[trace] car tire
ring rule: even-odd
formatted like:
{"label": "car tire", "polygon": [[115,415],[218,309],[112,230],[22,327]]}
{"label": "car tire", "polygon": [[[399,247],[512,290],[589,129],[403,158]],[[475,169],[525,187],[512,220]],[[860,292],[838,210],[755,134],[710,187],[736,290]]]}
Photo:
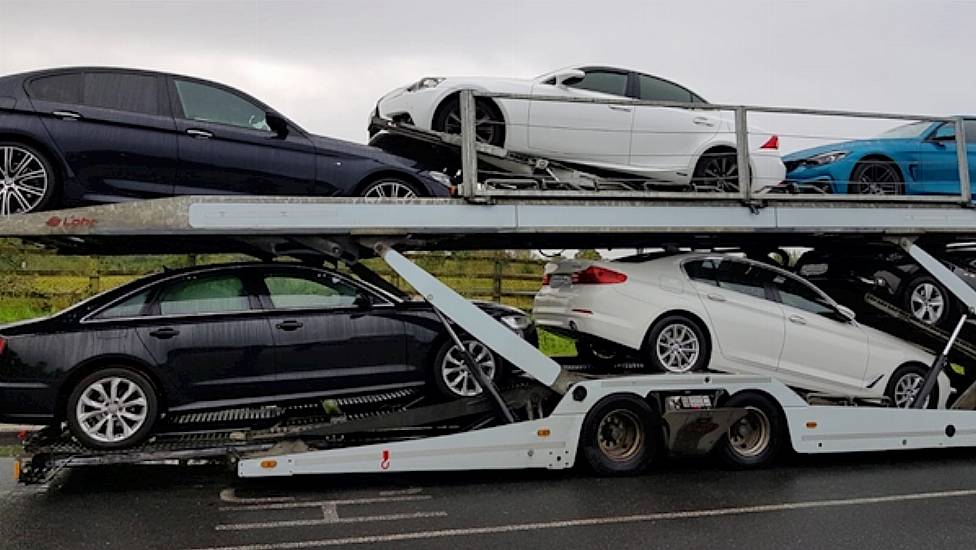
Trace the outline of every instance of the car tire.
{"label": "car tire", "polygon": [[591,408],[585,419],[580,435],[578,454],[596,474],[604,476],[623,476],[639,474],[646,470],[664,446],[659,416],[645,400],[633,394],[618,394],[605,397]]}
{"label": "car tire", "polygon": [[[885,395],[888,399],[892,407],[901,408],[908,408],[911,404],[911,400],[915,393],[921,388],[929,368],[920,364],[907,364],[897,369],[892,375],[885,389]],[[932,390],[925,408],[932,409],[936,408],[939,402],[939,388],[936,384]]]}
{"label": "car tire", "polygon": [[384,199],[388,198],[397,199],[411,199],[419,197],[423,195],[414,183],[395,177],[382,177],[363,186],[359,194],[362,197],[370,199]]}
{"label": "car tire", "polygon": [[719,442],[717,448],[718,455],[728,466],[738,469],[754,469],[766,467],[772,464],[779,455],[787,442],[788,434],[785,418],[776,402],[766,395],[753,392],[741,392],[732,396],[722,404],[722,408],[743,408],[747,410],[746,416],[730,426],[728,433]]}
{"label": "car tire", "polygon": [[[465,367],[465,358],[459,347],[449,339],[441,345],[435,357],[432,373],[432,382],[440,397],[450,400],[473,397],[483,394],[483,390],[474,378]],[[502,379],[502,360],[484,344],[471,338],[462,338],[462,342],[473,356],[475,360],[492,381],[497,384]]]}
{"label": "car tire", "polygon": [[954,298],[944,286],[932,277],[927,275],[921,275],[909,281],[905,286],[902,297],[905,309],[917,320],[930,326],[945,327],[950,324],[953,317],[955,302]]}
{"label": "car tire", "polygon": [[[58,177],[51,161],[36,148],[22,143],[9,141],[0,141],[0,168],[4,173],[19,172],[21,180],[16,178],[5,186],[0,178],[0,217],[12,214],[41,211],[54,205],[59,186]],[[31,177],[24,178],[25,174]]]}
{"label": "car tire", "polygon": [[700,188],[711,191],[735,193],[739,191],[738,178],[737,155],[734,150],[724,149],[720,150],[710,150],[703,153],[697,162],[691,180],[691,184],[695,190]]}
{"label": "car tire", "polygon": [[[502,114],[495,104],[488,100],[476,98],[476,132],[478,141],[492,146],[503,147],[505,143],[506,124]],[[455,95],[442,102],[435,113],[432,123],[432,130],[453,134],[461,134],[460,115],[460,97]]]}
{"label": "car tire", "polygon": [[597,368],[611,368],[618,364],[622,358],[622,354],[619,350],[607,345],[595,344],[593,342],[578,340],[575,344],[578,359],[587,363]]}
{"label": "car tire", "polygon": [[648,369],[668,373],[687,373],[705,370],[708,366],[710,356],[711,342],[697,320],[681,314],[672,314],[659,319],[649,330],[644,346],[645,364]]}
{"label": "car tire", "polygon": [[898,167],[894,162],[878,159],[861,160],[852,170],[848,187],[848,194],[865,195],[905,195],[904,181]]}
{"label": "car tire", "polygon": [[121,367],[103,368],[86,376],[75,385],[68,399],[65,413],[69,429],[74,437],[86,447],[98,449],[119,449],[133,447],[146,440],[150,435],[159,417],[159,401],[152,383],[143,375],[129,368]]}

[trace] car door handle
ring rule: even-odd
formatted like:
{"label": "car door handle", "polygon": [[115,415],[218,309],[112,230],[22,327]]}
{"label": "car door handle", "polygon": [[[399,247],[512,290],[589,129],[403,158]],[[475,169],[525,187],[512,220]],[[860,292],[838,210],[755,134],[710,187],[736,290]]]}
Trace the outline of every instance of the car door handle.
{"label": "car door handle", "polygon": [[706,117],[696,117],[692,119],[693,124],[711,127],[715,125],[713,121]]}
{"label": "car door handle", "polygon": [[800,325],[806,325],[807,321],[802,316],[796,315],[795,314],[788,317],[789,321],[795,324]]}
{"label": "car door handle", "polygon": [[300,322],[295,320],[287,320],[279,323],[275,325],[277,329],[285,331],[294,331],[300,329],[304,324]]}
{"label": "car door handle", "polygon": [[65,120],[77,120],[81,118],[80,114],[76,112],[63,110],[52,111],[52,115],[59,117]]}
{"label": "car door handle", "polygon": [[178,335],[179,334],[179,330],[169,327],[163,327],[149,332],[150,336],[160,339],[169,339]]}
{"label": "car door handle", "polygon": [[619,111],[626,112],[631,112],[632,108],[619,105],[609,105],[609,109]]}
{"label": "car door handle", "polygon": [[725,296],[710,293],[706,295],[708,299],[717,302],[725,302],[726,300]]}
{"label": "car door handle", "polygon": [[208,139],[213,137],[213,133],[208,131],[192,128],[186,130],[186,133],[196,139]]}

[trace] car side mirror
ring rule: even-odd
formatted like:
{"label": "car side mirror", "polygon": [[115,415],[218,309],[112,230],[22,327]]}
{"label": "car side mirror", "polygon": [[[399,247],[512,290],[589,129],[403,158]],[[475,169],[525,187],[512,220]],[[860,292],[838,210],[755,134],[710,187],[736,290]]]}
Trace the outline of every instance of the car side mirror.
{"label": "car side mirror", "polygon": [[266,112],[266,122],[273,133],[282,138],[286,137],[289,131],[287,123],[285,119],[276,113],[272,112]]}
{"label": "car side mirror", "polygon": [[585,74],[582,70],[576,69],[571,69],[555,75],[555,85],[557,86],[564,87],[577,82],[585,78]]}
{"label": "car side mirror", "polygon": [[841,305],[837,305],[837,311],[841,317],[847,320],[845,321],[852,322],[855,320],[856,316],[855,312],[849,308],[845,306]]}

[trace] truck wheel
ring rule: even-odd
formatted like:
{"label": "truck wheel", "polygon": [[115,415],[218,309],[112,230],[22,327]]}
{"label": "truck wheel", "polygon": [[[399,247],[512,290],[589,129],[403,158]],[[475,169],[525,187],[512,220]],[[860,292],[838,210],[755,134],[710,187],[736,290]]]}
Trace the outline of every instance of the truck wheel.
{"label": "truck wheel", "polygon": [[77,440],[87,447],[99,449],[118,449],[132,447],[148,438],[159,416],[158,399],[152,385],[146,377],[131,369],[122,367],[113,367],[96,371],[82,379],[74,388],[67,402],[66,418],[71,432]]}
{"label": "truck wheel", "polygon": [[770,465],[778,456],[788,436],[785,420],[777,404],[770,398],[762,394],[743,392],[732,396],[722,406],[726,408],[746,408],[747,415],[731,426],[726,437],[721,440],[718,447],[719,456],[730,466],[743,469],[760,468]]}
{"label": "truck wheel", "polygon": [[663,445],[660,427],[656,414],[646,401],[633,394],[621,394],[606,397],[595,405],[588,414],[582,427],[579,451],[585,461],[598,475],[611,476],[636,475],[646,470]]}

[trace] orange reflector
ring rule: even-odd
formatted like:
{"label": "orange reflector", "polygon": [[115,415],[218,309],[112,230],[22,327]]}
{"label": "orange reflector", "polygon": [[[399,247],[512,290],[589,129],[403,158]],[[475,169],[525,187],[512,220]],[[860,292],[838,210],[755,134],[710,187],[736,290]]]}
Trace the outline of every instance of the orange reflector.
{"label": "orange reflector", "polygon": [[19,481],[20,475],[21,477],[22,468],[21,464],[19,460],[15,460],[13,466],[13,475],[14,481]]}
{"label": "orange reflector", "polygon": [[537,430],[537,436],[543,438],[548,437],[552,434],[551,433],[550,429],[546,428],[541,428]]}
{"label": "orange reflector", "polygon": [[807,422],[806,423],[806,427],[809,429],[813,429],[817,428],[818,424],[817,422],[813,421],[809,421]]}
{"label": "orange reflector", "polygon": [[260,467],[264,469],[272,469],[276,468],[278,464],[276,460],[264,460],[260,463]]}

